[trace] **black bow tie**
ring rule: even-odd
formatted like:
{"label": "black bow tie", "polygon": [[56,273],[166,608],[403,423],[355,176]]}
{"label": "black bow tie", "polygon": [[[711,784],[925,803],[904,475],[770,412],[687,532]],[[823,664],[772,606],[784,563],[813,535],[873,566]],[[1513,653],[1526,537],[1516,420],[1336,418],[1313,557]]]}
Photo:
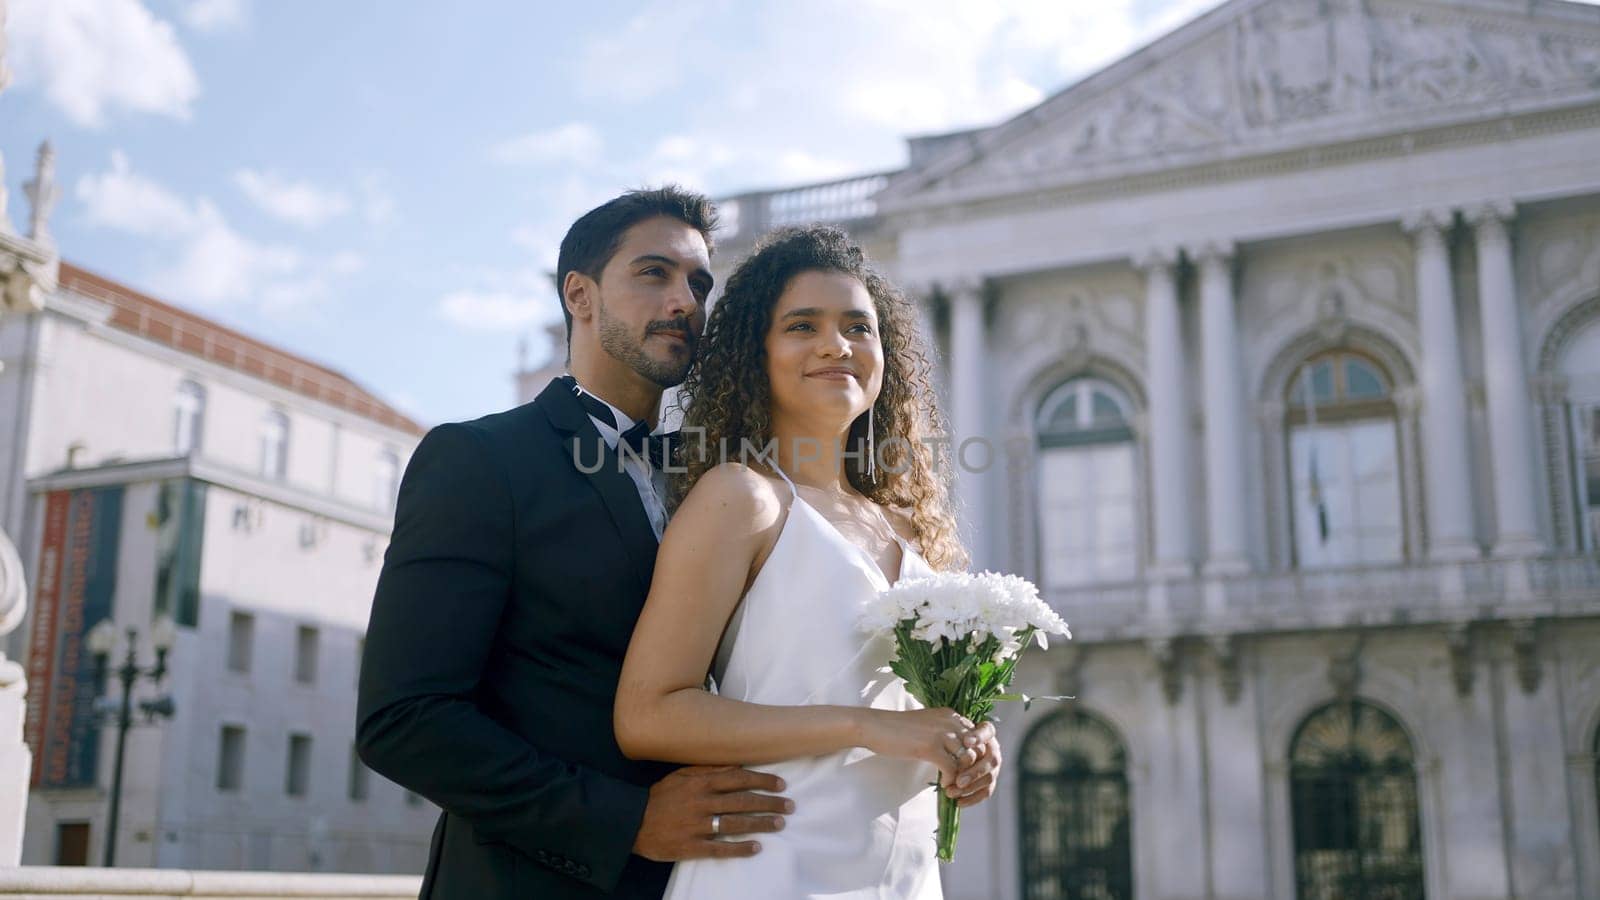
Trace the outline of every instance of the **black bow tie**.
{"label": "black bow tie", "polygon": [[[649,423],[641,420],[620,434],[619,443],[626,444],[634,454],[649,460],[652,466],[659,469],[665,468],[679,437],[679,432],[652,434]],[[572,376],[562,376],[561,380],[566,384],[589,416],[608,425],[614,430],[618,430],[618,423],[614,412],[608,404],[582,389]]]}

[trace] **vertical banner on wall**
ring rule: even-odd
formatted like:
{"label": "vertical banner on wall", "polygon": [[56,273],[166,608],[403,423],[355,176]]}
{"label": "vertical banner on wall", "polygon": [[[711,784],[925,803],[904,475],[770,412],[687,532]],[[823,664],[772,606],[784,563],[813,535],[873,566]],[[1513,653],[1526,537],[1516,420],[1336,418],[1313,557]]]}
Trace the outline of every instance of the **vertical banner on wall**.
{"label": "vertical banner on wall", "polygon": [[85,634],[100,620],[111,616],[120,538],[123,487],[114,487],[52,492],[45,497],[45,526],[42,538],[28,666],[29,688],[27,733],[34,756],[33,785],[39,787],[79,787],[95,785],[99,730],[94,704],[98,691],[94,679],[94,660],[85,645]]}
{"label": "vertical banner on wall", "polygon": [[157,510],[157,568],[153,616],[170,615],[178,626],[193,628],[198,626],[200,567],[205,505],[205,484],[190,478],[164,480],[160,487]]}

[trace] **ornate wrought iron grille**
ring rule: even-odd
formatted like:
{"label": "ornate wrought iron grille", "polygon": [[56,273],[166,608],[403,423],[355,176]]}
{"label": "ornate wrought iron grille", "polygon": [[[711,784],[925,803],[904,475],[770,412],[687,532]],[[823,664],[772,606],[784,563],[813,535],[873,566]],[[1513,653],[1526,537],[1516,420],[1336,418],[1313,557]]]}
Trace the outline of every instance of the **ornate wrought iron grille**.
{"label": "ornate wrought iron grille", "polygon": [[1414,760],[1409,738],[1394,719],[1377,708],[1357,701],[1325,705],[1302,724],[1291,746],[1291,795],[1298,897],[1302,900],[1421,900],[1425,895]]}
{"label": "ornate wrought iron grille", "polygon": [[1065,711],[1050,717],[1031,730],[1021,749],[1021,839],[1023,895],[1028,900],[1129,900],[1133,898],[1129,794],[1123,745],[1107,724],[1081,711]]}

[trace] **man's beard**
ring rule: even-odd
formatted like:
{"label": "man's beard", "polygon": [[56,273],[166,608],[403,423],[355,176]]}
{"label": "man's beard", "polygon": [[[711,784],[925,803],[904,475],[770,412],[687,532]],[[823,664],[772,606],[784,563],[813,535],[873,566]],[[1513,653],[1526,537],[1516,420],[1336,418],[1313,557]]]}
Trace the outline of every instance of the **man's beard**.
{"label": "man's beard", "polygon": [[654,321],[647,326],[645,337],[658,330],[677,330],[685,336],[688,352],[681,361],[661,361],[653,358],[643,350],[641,338],[636,339],[626,324],[608,315],[603,301],[598,307],[599,334],[602,350],[663,389],[677,386],[683,382],[694,357],[697,339],[687,319]]}

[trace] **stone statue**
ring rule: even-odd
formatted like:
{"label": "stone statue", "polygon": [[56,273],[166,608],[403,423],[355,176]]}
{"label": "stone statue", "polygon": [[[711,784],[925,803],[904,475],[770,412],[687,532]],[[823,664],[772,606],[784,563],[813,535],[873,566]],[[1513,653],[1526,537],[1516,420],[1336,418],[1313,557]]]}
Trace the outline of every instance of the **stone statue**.
{"label": "stone statue", "polygon": [[[4,159],[0,156],[0,234],[9,234],[13,233],[7,209],[8,205],[8,193],[6,185]],[[3,44],[3,32],[0,32],[0,44]],[[0,20],[0,28],[3,28],[3,20]],[[0,46],[0,51],[3,51],[3,46]]]}
{"label": "stone statue", "polygon": [[40,244],[53,244],[49,231],[49,218],[59,197],[59,188],[54,178],[55,154],[49,140],[41,143],[38,153],[35,177],[24,184],[24,190],[30,201],[31,207],[29,238]]}
{"label": "stone statue", "polygon": [[[27,684],[23,668],[0,651],[0,868],[20,865],[23,829],[32,762],[31,752],[23,739]],[[9,537],[0,529],[0,639],[16,629],[26,612],[26,590],[21,562]],[[16,285],[25,280],[25,268],[8,246],[19,240],[12,236],[7,214],[3,166],[0,166],[0,317],[6,314],[8,296]],[[0,91],[9,83],[9,73],[4,62],[7,0],[0,0]],[[15,273],[3,270],[17,266]]]}

